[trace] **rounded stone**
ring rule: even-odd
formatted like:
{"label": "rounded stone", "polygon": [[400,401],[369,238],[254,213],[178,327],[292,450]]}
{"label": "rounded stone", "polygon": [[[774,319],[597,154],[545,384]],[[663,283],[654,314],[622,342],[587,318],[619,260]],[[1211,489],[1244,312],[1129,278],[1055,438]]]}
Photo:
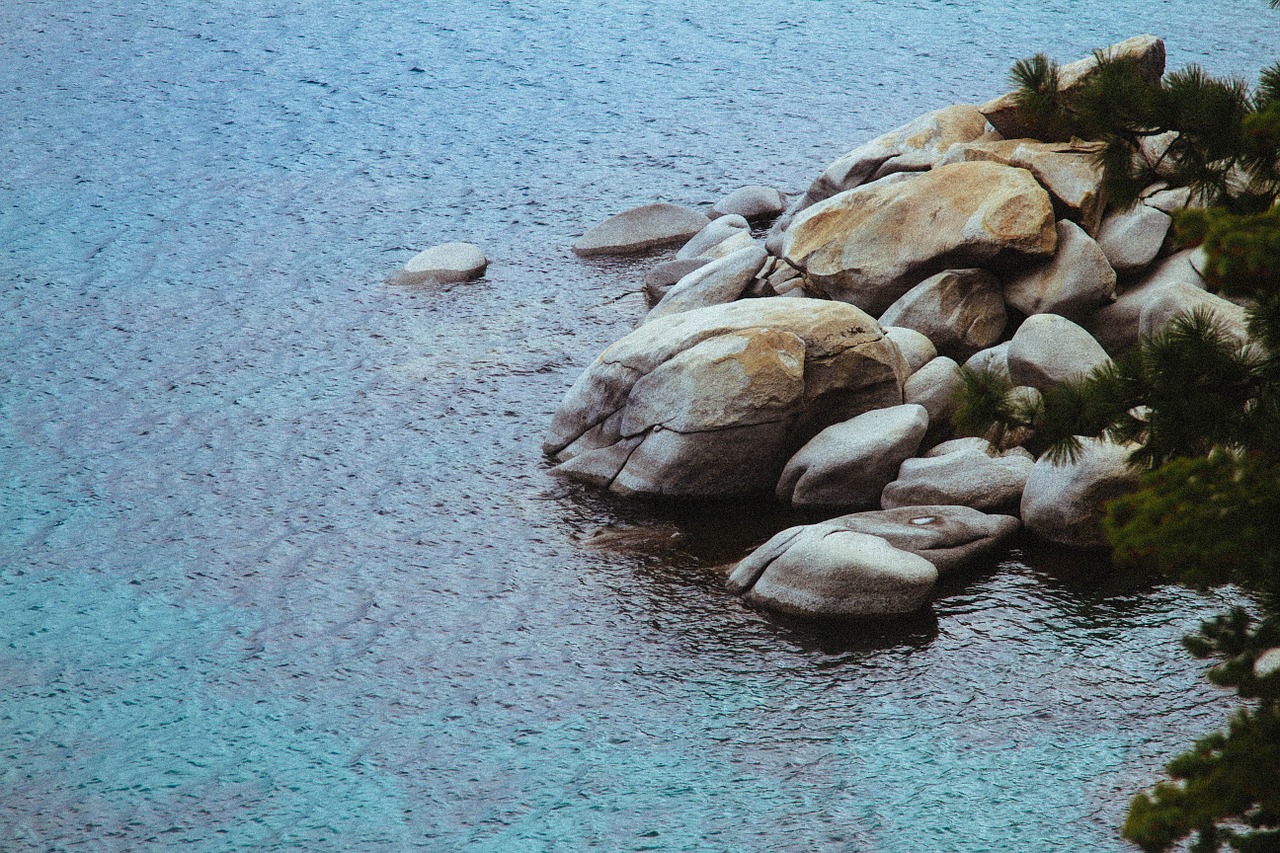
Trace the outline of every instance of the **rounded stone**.
{"label": "rounded stone", "polygon": [[392,279],[396,284],[443,283],[453,283],[473,280],[482,276],[488,266],[488,260],[481,249],[473,244],[462,242],[456,242],[434,246],[415,255]]}

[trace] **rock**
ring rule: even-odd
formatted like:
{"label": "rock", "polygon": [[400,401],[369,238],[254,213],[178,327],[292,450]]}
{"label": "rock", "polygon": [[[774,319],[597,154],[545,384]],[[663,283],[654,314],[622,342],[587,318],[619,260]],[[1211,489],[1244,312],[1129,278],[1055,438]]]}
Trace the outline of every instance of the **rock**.
{"label": "rock", "polygon": [[1201,289],[1206,285],[1192,263],[1193,251],[1187,250],[1173,255],[1161,262],[1135,283],[1119,291],[1116,302],[1101,308],[1082,323],[1108,353],[1118,356],[1135,346],[1139,340],[1141,315],[1147,304],[1158,297],[1164,289],[1185,284]]}
{"label": "rock", "polygon": [[902,461],[915,453],[928,428],[928,414],[922,406],[907,404],[867,412],[847,421],[826,428],[806,444],[787,463],[776,486],[777,497],[796,506],[869,508],[878,506],[881,491],[894,477]]}
{"label": "rock", "polygon": [[1002,455],[993,451],[985,440],[979,439],[988,448],[960,447],[947,453],[905,460],[902,464],[897,479],[886,486],[880,499],[885,509],[925,504],[961,505],[987,512],[1017,515],[1023,490],[1035,463],[1027,452]]}
{"label": "rock", "polygon": [[1080,326],[1065,318],[1054,314],[1036,314],[1024,321],[1009,343],[1008,358],[1009,375],[1014,385],[1027,385],[1041,390],[1061,382],[1081,378],[1110,360],[1100,344]]}
{"label": "rock", "polygon": [[958,370],[958,364],[950,358],[943,356],[934,359],[909,376],[904,385],[904,402],[923,406],[928,413],[931,429],[944,427],[949,424],[958,394],[963,386]]}
{"label": "rock", "polygon": [[913,373],[937,356],[936,350],[929,338],[919,332],[909,328],[882,325],[886,336],[897,346],[907,365],[910,373]]}
{"label": "rock", "polygon": [[1253,671],[1254,677],[1260,679],[1268,677],[1280,671],[1280,647],[1275,647],[1264,650],[1255,660]]}
{"label": "rock", "polygon": [[775,567],[782,568],[804,559],[804,555],[791,553],[789,549],[802,534],[810,539],[834,532],[851,532],[878,537],[896,548],[923,558],[932,564],[940,575],[956,571],[991,557],[1022,527],[1015,517],[991,515],[963,506],[916,506],[896,509],[861,512],[842,516],[817,524],[790,528],[776,535],[741,562],[730,575],[727,585],[731,592],[742,594],[751,590],[765,572]]}
{"label": "rock", "polygon": [[1045,257],[1053,253],[1057,240],[1050,198],[1026,170],[985,162],[946,165],[907,180],[882,186],[880,182],[841,193],[800,213],[785,234],[783,259],[805,273],[807,285],[876,315],[885,311],[892,303],[925,278],[944,269],[998,263],[1012,257]]}
{"label": "rock", "polygon": [[574,253],[580,256],[631,254],[658,247],[681,243],[695,235],[707,225],[708,219],[704,214],[686,207],[665,203],[656,203],[634,208],[606,219],[578,239],[572,246]]}
{"label": "rock", "polygon": [[835,302],[804,299],[753,299],[679,313],[646,323],[605,350],[574,384],[556,413],[544,445],[545,452],[561,463],[555,471],[624,493],[704,496],[771,492],[787,459],[819,430],[869,410],[900,404],[906,366],[873,318],[851,306]]}
{"label": "rock", "polygon": [[1248,344],[1247,315],[1245,308],[1219,296],[1208,292],[1190,283],[1180,282],[1156,289],[1143,305],[1139,318],[1139,336],[1150,336],[1163,330],[1175,316],[1205,310],[1211,314],[1222,330],[1241,344]]}
{"label": "rock", "polygon": [[1133,272],[1147,267],[1157,256],[1169,231],[1172,221],[1170,216],[1156,207],[1145,204],[1138,204],[1128,210],[1115,212],[1105,218],[1097,235],[1097,243],[1110,266],[1118,273]]}
{"label": "rock", "polygon": [[1165,179],[1175,179],[1177,171],[1178,158],[1169,156],[1169,150],[1179,137],[1179,132],[1171,130],[1166,132],[1152,136],[1146,136],[1138,138],[1138,147],[1139,153],[1146,162],[1155,172],[1158,177]]}
{"label": "rock", "polygon": [[975,141],[986,132],[986,120],[975,105],[956,105],[930,112],[851,151],[828,166],[816,180],[790,213],[794,215],[817,202],[893,173],[929,170],[953,144]]}
{"label": "rock", "polygon": [[773,272],[769,274],[767,281],[777,295],[791,295],[802,296],[807,295],[803,285],[803,279],[799,271],[779,259]]}
{"label": "rock", "polygon": [[712,216],[739,215],[752,222],[775,218],[784,212],[787,206],[786,196],[776,188],[760,186],[746,186],[733,191],[716,203],[712,209]]}
{"label": "rock", "polygon": [[1076,222],[1090,235],[1096,233],[1104,211],[1105,201],[1102,189],[1102,171],[1095,159],[1101,147],[1100,143],[1049,143],[1023,139],[1010,139],[992,142],[978,142],[953,146],[939,163],[989,161],[1027,169],[1050,194],[1060,210],[1060,215]]}
{"label": "rock", "polygon": [[749,237],[749,227],[745,218],[737,215],[731,215],[712,220],[679,249],[676,255],[676,260],[685,260],[708,255],[708,251],[720,243],[746,231]]}
{"label": "rock", "polygon": [[[756,576],[743,591],[747,601],[760,607],[795,616],[818,617],[859,617],[901,615],[923,608],[938,577],[937,567],[922,557],[894,547],[881,537],[820,525],[785,530],[774,538],[788,537],[779,554],[757,571],[749,562],[755,555],[740,563],[733,576],[747,566],[746,573]],[[779,548],[773,539],[759,550]]]}
{"label": "rock", "polygon": [[1181,187],[1179,188],[1158,190],[1146,196],[1142,200],[1143,204],[1156,209],[1167,214],[1171,214],[1175,211],[1189,206],[1190,202],[1191,191],[1189,187]]}
{"label": "rock", "polygon": [[645,293],[650,302],[654,304],[661,300],[668,290],[682,278],[693,271],[711,263],[712,258],[699,257],[685,260],[672,260],[661,263],[652,268],[645,276],[644,285]]}
{"label": "rock", "polygon": [[[1151,35],[1139,35],[1105,48],[1103,53],[1110,57],[1131,57],[1138,61],[1144,80],[1153,84],[1159,80],[1163,73],[1165,61],[1165,49],[1163,41]],[[1031,136],[1031,129],[1018,115],[1015,93],[1010,92],[981,106],[980,111],[1000,134],[1009,140]],[[1097,58],[1090,57],[1061,66],[1059,70],[1059,91],[1069,92],[1080,84],[1097,66]]]}
{"label": "rock", "polygon": [[1009,352],[1010,342],[1007,341],[977,352],[964,363],[965,367],[976,372],[991,371],[1008,379],[1010,375],[1009,364]]}
{"label": "rock", "polygon": [[488,260],[480,248],[470,243],[456,242],[434,246],[415,255],[404,267],[391,277],[390,282],[396,284],[420,284],[429,283],[444,284],[470,281],[481,277],[488,266]]}
{"label": "rock", "polygon": [[645,318],[645,323],[673,314],[713,305],[731,302],[739,298],[764,263],[767,256],[763,248],[753,244],[732,254],[714,261],[689,273],[673,286]]}
{"label": "rock", "polygon": [[945,271],[929,278],[912,288],[889,307],[880,317],[881,325],[915,329],[932,341],[939,353],[961,361],[998,341],[1008,321],[1001,284],[990,273],[979,269]]}
{"label": "rock", "polygon": [[1111,499],[1133,492],[1137,487],[1137,473],[1126,463],[1134,447],[1080,436],[1083,448],[1076,462],[1056,466],[1046,456],[1037,461],[1025,486],[1021,503],[1021,517],[1028,531],[1059,545],[1081,548],[1103,547],[1106,541],[1101,525],[1106,503]]}
{"label": "rock", "polygon": [[1100,307],[1115,301],[1116,275],[1097,243],[1078,226],[1066,219],[1056,224],[1058,251],[1052,259],[1030,269],[1006,282],[1004,294],[1008,304],[1025,314],[1057,314],[1077,321],[1088,317]]}

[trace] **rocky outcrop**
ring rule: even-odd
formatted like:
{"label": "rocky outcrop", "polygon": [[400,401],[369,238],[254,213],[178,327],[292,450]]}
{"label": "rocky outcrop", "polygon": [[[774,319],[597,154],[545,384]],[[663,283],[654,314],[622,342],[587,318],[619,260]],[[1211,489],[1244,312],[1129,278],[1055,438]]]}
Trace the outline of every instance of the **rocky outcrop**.
{"label": "rocky outcrop", "polygon": [[702,496],[771,492],[786,461],[800,445],[827,426],[867,411],[901,403],[905,365],[874,319],[849,305],[806,299],[755,299],[680,313],[647,323],[606,349],[573,385],[555,416],[543,449],[560,463],[555,471],[625,493]]}
{"label": "rocky outcrop", "polygon": [[480,248],[470,243],[456,242],[435,246],[418,253],[390,278],[392,284],[446,284],[470,281],[481,277],[487,268],[488,260]]}
{"label": "rocky outcrop", "polygon": [[946,270],[929,278],[912,288],[885,310],[880,317],[881,324],[887,327],[906,327],[922,333],[933,343],[938,353],[959,360],[964,360],[980,350],[993,345],[1000,339],[1007,322],[1007,312],[1001,287],[997,279],[987,271],[979,269]]}
{"label": "rocky outcrop", "polygon": [[984,161],[943,166],[911,179],[883,185],[879,182],[844,192],[805,210],[793,221],[784,238],[783,259],[803,272],[806,282],[831,298],[855,304],[872,314],[880,314],[921,280],[944,269],[1000,264],[1014,257],[1025,259],[1051,256],[1058,240],[1049,196],[1027,171]]}
{"label": "rocky outcrop", "polygon": [[708,219],[704,214],[686,207],[665,203],[655,203],[635,208],[613,216],[591,229],[573,244],[572,249],[578,256],[619,255],[637,253],[653,248],[681,243],[694,236],[708,224]]}
{"label": "rocky outcrop", "polygon": [[928,428],[929,423],[927,411],[919,405],[905,404],[864,413],[846,422],[828,427],[803,446],[787,463],[778,480],[776,491],[778,499],[796,506],[867,509],[879,506],[881,491],[895,476],[901,463],[916,452]]}

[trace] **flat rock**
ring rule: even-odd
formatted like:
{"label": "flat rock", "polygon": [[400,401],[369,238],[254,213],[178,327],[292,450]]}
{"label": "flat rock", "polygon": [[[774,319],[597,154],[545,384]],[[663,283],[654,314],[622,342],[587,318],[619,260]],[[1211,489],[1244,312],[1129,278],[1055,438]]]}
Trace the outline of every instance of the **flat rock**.
{"label": "flat rock", "polygon": [[1116,274],[1096,242],[1073,222],[1062,220],[1056,224],[1058,249],[1053,258],[1018,275],[1006,282],[1004,292],[1006,303],[1025,314],[1056,314],[1078,321],[1085,319],[1099,308],[1115,301]]}
{"label": "flat rock", "polygon": [[571,246],[575,254],[583,256],[632,254],[653,248],[681,243],[694,236],[709,223],[706,215],[690,208],[667,203],[655,203],[631,209],[610,217],[590,230]]}
{"label": "flat rock", "polygon": [[960,505],[987,512],[1014,515],[1018,513],[1022,492],[1035,463],[1026,452],[1003,455],[995,452],[985,440],[979,439],[986,447],[958,447],[946,453],[904,460],[897,479],[886,486],[880,498],[885,509],[925,504]]}
{"label": "flat rock", "polygon": [[966,359],[977,351],[993,345],[1000,339],[1008,320],[1002,288],[998,280],[987,271],[979,269],[946,270],[930,277],[914,287],[893,303],[880,317],[881,325],[911,328],[925,335],[934,345],[938,353],[960,360]]}
{"label": "flat rock", "polygon": [[777,483],[776,494],[779,500],[798,506],[817,507],[841,507],[865,509],[879,506],[880,492],[895,476],[902,461],[915,453],[928,428],[928,413],[922,406],[907,404],[867,412],[848,421],[828,427],[803,446],[787,463]]}
{"label": "flat rock", "polygon": [[625,493],[709,496],[771,492],[788,457],[823,428],[870,410],[901,404],[906,366],[875,320],[852,306],[829,301],[798,299],[749,299],[675,314],[649,322],[607,348],[577,380],[556,412],[543,449],[559,463],[556,472]]}
{"label": "flat rock", "polygon": [[712,216],[739,215],[751,222],[773,219],[783,213],[787,206],[787,197],[776,188],[761,186],[746,186],[733,191],[718,201],[712,208]]}
{"label": "flat rock", "polygon": [[872,184],[844,192],[800,212],[786,232],[782,257],[805,274],[806,282],[830,297],[855,304],[872,314],[879,314],[920,281],[944,269],[983,266],[1015,257],[1034,258],[1050,256],[1058,244],[1050,198],[1028,171],[987,161],[946,165],[906,180]]}
{"label": "flat rock", "polygon": [[396,284],[451,283],[470,281],[481,277],[488,266],[488,260],[480,248],[470,243],[457,242],[434,246],[419,253],[391,278],[391,282]]}
{"label": "flat rock", "polygon": [[1015,385],[1024,385],[1039,389],[1048,388],[1060,382],[1081,378],[1110,360],[1105,350],[1086,330],[1064,317],[1053,314],[1038,314],[1026,319],[1009,343],[1008,364],[1010,378]]}
{"label": "flat rock", "polygon": [[686,260],[698,257],[709,256],[709,250],[728,239],[745,232],[750,240],[748,221],[739,215],[729,215],[710,221],[684,245],[677,251],[676,260]]}
{"label": "flat rock", "polygon": [[768,258],[763,248],[753,243],[740,250],[692,271],[671,288],[645,318],[645,323],[673,314],[709,306],[731,302],[739,298]]}
{"label": "flat rock", "polygon": [[1028,531],[1057,544],[1080,548],[1105,547],[1106,541],[1101,524],[1107,501],[1136,490],[1138,474],[1126,462],[1135,446],[1082,437],[1083,451],[1075,462],[1055,466],[1046,456],[1037,461],[1026,483],[1021,503],[1021,517]]}

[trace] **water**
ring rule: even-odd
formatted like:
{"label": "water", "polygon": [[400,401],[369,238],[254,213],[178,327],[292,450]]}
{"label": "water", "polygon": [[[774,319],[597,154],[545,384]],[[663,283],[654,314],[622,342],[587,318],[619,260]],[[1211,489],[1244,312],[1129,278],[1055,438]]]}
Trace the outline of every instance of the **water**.
{"label": "water", "polygon": [[[1260,2],[951,2],[515,3],[102,2],[85,8],[32,0],[0,6],[0,267],[3,271],[0,545],[0,848],[8,850],[856,850],[860,851],[1127,850],[1114,832],[1130,794],[1157,778],[1163,762],[1232,707],[1178,648],[1177,638],[1224,604],[1087,563],[1027,552],[948,583],[927,618],[896,628],[827,633],[773,621],[722,592],[722,567],[783,521],[759,506],[733,506],[694,515],[597,496],[549,478],[537,447],[552,410],[580,368],[640,317],[642,265],[574,260],[570,239],[612,212],[656,199],[703,204],[742,184],[764,182],[795,191],[845,149],[928,109],[1001,92],[1011,60],[1042,50],[1065,60],[1147,29],[1167,38],[1172,67],[1196,60],[1215,72],[1251,73],[1273,60],[1275,18]],[[433,291],[386,288],[381,279],[423,246],[459,238],[482,244],[494,262],[483,282]],[[597,531],[652,524],[662,535],[589,548]]]}

